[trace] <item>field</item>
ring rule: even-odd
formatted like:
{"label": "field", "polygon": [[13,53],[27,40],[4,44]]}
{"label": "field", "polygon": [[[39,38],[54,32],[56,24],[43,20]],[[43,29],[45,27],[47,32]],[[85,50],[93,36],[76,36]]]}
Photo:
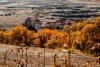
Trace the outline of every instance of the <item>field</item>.
{"label": "field", "polygon": [[[33,16],[29,14],[25,14],[25,12],[29,12],[31,10],[17,10],[13,12],[17,13],[16,14],[9,16],[0,16],[0,28],[4,28],[8,30],[11,30],[12,27],[19,25],[21,25],[22,21],[23,23],[24,21],[27,17]],[[6,12],[6,13],[10,13],[8,12],[10,11]],[[5,11],[6,11],[6,10],[5,9]],[[1,12],[0,11],[0,13],[1,13]]]}
{"label": "field", "polygon": [[[83,1],[85,2],[83,2],[79,0],[75,0],[75,1],[70,0],[66,1],[68,0],[62,0],[64,1],[58,0],[54,1],[52,0],[48,1],[42,0],[44,1],[37,1],[33,0],[35,1],[29,0],[31,1],[24,0],[20,2],[6,4],[2,3],[0,3],[0,28],[4,29],[4,28],[8,30],[11,30],[11,28],[17,25],[21,25],[22,22],[28,17],[33,17],[34,19],[34,15],[35,11],[41,11],[42,10],[43,12],[42,8],[41,10],[37,10],[36,8],[36,10],[32,10],[31,7],[35,7],[43,5],[53,5],[68,4],[70,7],[70,4],[74,4],[72,5],[77,4],[93,4],[93,5],[86,5],[90,7],[90,6],[92,7],[95,5],[95,6],[96,7],[100,6],[99,5],[100,4],[97,3],[91,2],[91,3]],[[45,11],[46,10],[47,12],[48,8],[47,7],[43,7],[47,9],[43,10]],[[12,14],[10,16],[6,16],[6,14],[10,14],[8,13]],[[43,19],[44,22],[44,20],[47,21],[51,21],[49,20]],[[11,9],[7,8],[9,7],[13,7]],[[30,6],[30,8],[27,8],[27,6]],[[98,4],[98,5],[96,5],[95,4],[96,4]],[[14,15],[13,13],[14,11]],[[47,17],[46,15],[45,17]],[[39,5],[40,4],[42,5]],[[83,9],[84,11],[84,8]]]}
{"label": "field", "polygon": [[[25,66],[29,67],[44,67],[44,64],[45,66],[46,67],[51,67],[54,62],[54,59],[58,60],[57,61],[56,64],[62,66],[60,67],[64,67],[65,59],[64,60],[65,56],[65,53],[62,51],[55,50],[51,49],[47,49],[46,47],[45,51],[45,55],[44,54],[44,48],[32,47],[25,47],[21,48],[23,49],[23,54],[22,51],[20,48],[21,47],[9,45],[8,46],[4,44],[2,45],[0,45],[0,67],[6,66],[7,67],[27,67]],[[74,65],[76,67],[84,67],[84,65],[87,65],[89,67],[99,67],[100,65],[97,63],[95,66],[94,62],[96,58],[97,57],[91,57],[80,54],[70,54],[70,60],[71,65]],[[69,61],[69,55],[67,52],[66,54],[66,61],[68,62],[66,62],[68,65]],[[55,54],[57,54],[57,56],[55,59],[54,57]],[[23,64],[24,66],[20,66]],[[44,55],[45,57],[45,58],[44,60]],[[28,48],[27,50],[25,49]],[[17,50],[20,49],[19,51]],[[44,63],[45,61],[45,64]]]}
{"label": "field", "polygon": [[[12,27],[19,26],[20,26],[22,22],[24,22],[27,17],[33,17],[34,19],[34,15],[35,11],[40,11],[41,13],[41,10],[32,10],[32,8],[27,8],[28,3],[29,4],[32,4],[28,6],[33,6],[33,5],[34,2],[34,6],[41,5],[41,4],[50,5],[64,4],[67,2],[59,0],[53,1],[44,1],[46,2],[34,1],[30,0],[30,2],[27,2],[27,0],[25,0],[25,2],[16,3],[12,4],[6,4],[1,5],[0,3],[0,29],[4,29],[9,30],[8,31],[4,32],[6,31],[0,31],[0,37],[3,37],[0,39],[0,43],[8,43],[6,44],[0,44],[0,67],[53,67],[54,63],[55,64],[59,67],[65,67],[64,65],[70,65],[66,67],[71,67],[71,65],[74,67],[100,67],[100,63],[95,62],[97,58],[98,57],[88,56],[82,53],[68,53],[67,49],[66,52],[62,51],[62,49],[61,48],[57,49],[44,48],[29,46],[18,46],[19,44],[16,42],[19,42],[21,38],[23,39],[22,42],[24,41],[25,43],[26,39],[26,35],[24,36],[23,34],[27,34],[27,32],[31,32],[30,31],[19,28],[16,27],[15,29],[16,30],[11,32]],[[66,25],[65,30],[66,33],[65,33],[62,31],[47,30],[49,29],[45,30],[47,31],[40,30],[40,34],[42,31],[44,34],[41,35],[38,33],[32,32],[30,33],[34,33],[30,35],[37,35],[33,37],[28,38],[30,39],[29,41],[27,37],[27,40],[30,42],[33,38],[32,43],[33,44],[34,44],[40,45],[40,44],[43,40],[46,44],[47,43],[47,46],[53,46],[53,48],[58,47],[60,46],[58,45],[60,42],[62,47],[63,45],[61,44],[64,44],[65,40],[63,39],[69,38],[67,39],[69,44],[67,44],[67,47],[70,43],[70,39],[72,39],[72,45],[74,42],[74,46],[81,47],[80,50],[81,50],[82,48],[83,52],[87,52],[87,53],[91,52],[91,46],[94,47],[97,47],[97,51],[94,52],[97,52],[99,55],[99,51],[100,43],[95,41],[96,45],[94,46],[94,43],[90,43],[93,41],[90,39],[94,38],[98,33],[97,30],[100,30],[99,25],[100,27],[98,20],[100,20],[100,19],[97,20],[97,24],[96,22],[94,23],[89,23],[91,19],[88,21],[83,21],[83,23],[76,23],[75,25],[69,26]],[[95,35],[88,38],[91,40],[88,44],[88,40],[85,39],[85,35],[84,33],[88,33],[89,34],[87,37],[91,34],[92,34],[91,31],[95,30],[94,31]],[[70,3],[72,3],[73,6],[73,3],[77,4],[82,3],[80,0],[74,0],[76,1],[70,0],[68,0],[67,4]],[[18,35],[22,30],[25,31],[21,33],[22,37],[18,37],[14,34],[13,33],[17,32],[19,29],[19,33],[16,34]],[[90,5],[87,6],[94,8],[93,4],[97,4],[93,2],[91,7]],[[14,44],[14,45],[9,45],[10,41]],[[99,35],[96,39],[100,41]],[[83,2],[83,4],[91,4],[89,3]],[[41,20],[43,21],[47,21],[45,18]],[[45,34],[49,34],[50,33],[53,35],[43,35]],[[97,27],[93,27],[94,25],[95,24],[97,25]],[[81,40],[82,36],[84,40],[82,41]],[[67,31],[70,31],[74,33],[70,33]],[[82,35],[81,36],[81,31],[83,31]],[[77,27],[77,30],[73,30],[74,28],[76,29]],[[65,34],[67,34],[67,37],[65,37]],[[99,4],[95,6],[98,7]],[[48,10],[47,8],[44,12]],[[37,39],[39,43],[37,44]],[[80,42],[82,42],[84,43],[80,44]],[[41,46],[45,46],[45,44],[44,44]],[[62,32],[64,33],[62,35],[61,31]],[[15,39],[12,37],[15,36]],[[45,37],[46,39],[47,37],[47,42],[46,41]],[[35,44],[33,41],[36,41]],[[17,47],[16,45],[15,47],[15,43],[16,43]],[[40,39],[45,38],[42,40]],[[100,11],[99,8],[98,11]],[[94,19],[93,17],[92,21]],[[88,27],[84,28],[86,26]],[[10,34],[9,33],[9,32],[7,32],[10,31]],[[13,36],[9,36],[12,35],[13,34]],[[90,32],[87,31],[89,30]],[[54,39],[55,41],[52,40]],[[54,42],[56,41],[57,43]],[[60,37],[61,35],[61,39]],[[58,36],[58,40],[57,38]],[[10,39],[11,37],[11,41]],[[89,44],[89,48],[88,46]],[[84,26],[81,26],[82,25]],[[89,28],[88,26],[89,25]],[[97,34],[96,33],[97,31]],[[53,34],[54,33],[56,34]],[[58,34],[60,35],[57,35]],[[70,35],[71,34],[73,35]],[[42,41],[39,41],[40,40]],[[84,46],[85,45],[85,48]],[[84,42],[85,41],[85,43]]]}

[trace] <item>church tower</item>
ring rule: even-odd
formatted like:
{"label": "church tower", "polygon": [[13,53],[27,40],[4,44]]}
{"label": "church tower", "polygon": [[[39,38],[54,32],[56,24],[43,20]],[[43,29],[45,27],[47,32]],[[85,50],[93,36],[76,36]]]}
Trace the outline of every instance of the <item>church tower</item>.
{"label": "church tower", "polygon": [[36,12],[34,18],[34,20],[39,20],[40,13],[38,12]]}

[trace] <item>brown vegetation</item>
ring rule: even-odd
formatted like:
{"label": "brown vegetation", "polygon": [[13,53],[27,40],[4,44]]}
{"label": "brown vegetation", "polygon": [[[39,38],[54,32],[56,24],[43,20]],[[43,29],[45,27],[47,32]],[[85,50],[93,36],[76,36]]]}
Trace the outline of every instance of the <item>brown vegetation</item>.
{"label": "brown vegetation", "polygon": [[47,29],[43,29],[36,31],[38,32],[31,31],[33,30],[28,30],[26,27],[18,26],[12,28],[12,30],[8,31],[0,31],[0,42],[3,43],[15,45],[20,45],[21,43],[25,43],[25,45],[35,45],[39,47],[41,47],[54,48],[52,49],[59,47],[63,47],[63,44],[66,44],[68,47],[69,49],[69,47],[81,50],[83,52],[90,53],[94,55],[95,56],[100,56],[100,40],[99,42],[100,38],[100,17],[97,18],[97,19],[90,22],[91,21],[86,20],[75,23],[74,23],[71,25],[65,25],[64,29],[60,31]]}

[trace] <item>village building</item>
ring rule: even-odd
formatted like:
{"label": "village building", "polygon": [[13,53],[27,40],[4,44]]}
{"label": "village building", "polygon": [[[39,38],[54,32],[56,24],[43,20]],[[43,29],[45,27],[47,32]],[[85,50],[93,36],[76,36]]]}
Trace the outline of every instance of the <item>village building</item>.
{"label": "village building", "polygon": [[36,30],[41,29],[41,25],[42,23],[39,19],[39,13],[38,12],[36,13],[35,14],[34,18],[30,17],[27,18],[22,25],[25,26],[30,30]]}
{"label": "village building", "polygon": [[62,29],[63,29],[63,26],[67,25],[71,25],[74,21],[67,20],[59,19],[53,21],[49,21],[49,20],[45,22],[41,21],[39,17],[40,17],[40,13],[38,12],[36,12],[34,16],[34,18],[30,17],[27,18],[24,23],[23,26],[25,26],[30,30],[35,30],[36,31],[42,28],[56,29],[59,29],[57,30]]}

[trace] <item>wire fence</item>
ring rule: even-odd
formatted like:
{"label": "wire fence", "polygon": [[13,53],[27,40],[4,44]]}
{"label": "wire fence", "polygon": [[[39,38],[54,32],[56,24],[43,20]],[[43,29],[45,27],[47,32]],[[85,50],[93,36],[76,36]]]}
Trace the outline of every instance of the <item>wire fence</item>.
{"label": "wire fence", "polygon": [[[26,51],[22,54],[22,52],[19,53],[15,52],[1,51],[0,52],[0,67],[51,67],[54,62],[54,55],[57,54],[57,56],[56,61],[57,59],[56,65],[57,63],[60,67],[64,67],[65,61],[64,59],[63,61],[64,55],[64,53],[60,52],[58,52],[54,51],[54,52],[47,49],[46,48],[45,59],[44,61],[44,56],[43,49],[40,49],[38,50],[43,52],[39,53],[35,52],[37,53],[33,53],[37,50],[33,49],[35,50],[30,53],[28,52],[27,54]],[[100,67],[99,63],[95,64],[94,63],[95,59],[96,61],[96,57],[90,57],[82,55],[76,54],[71,54],[70,57],[70,61],[71,65],[74,65],[71,67],[86,67],[84,66],[91,67]],[[69,62],[69,56],[67,53],[66,58],[66,64],[70,63]],[[47,53],[49,54],[46,54]]]}

